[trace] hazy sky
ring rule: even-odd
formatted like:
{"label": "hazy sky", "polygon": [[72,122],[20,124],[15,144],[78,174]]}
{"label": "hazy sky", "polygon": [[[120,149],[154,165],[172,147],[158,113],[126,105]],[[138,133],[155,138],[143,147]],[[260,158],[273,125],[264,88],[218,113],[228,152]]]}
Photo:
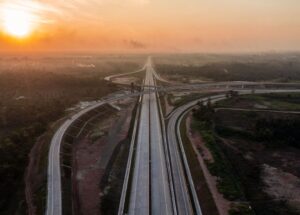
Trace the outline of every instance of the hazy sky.
{"label": "hazy sky", "polygon": [[[5,50],[72,50],[115,51],[134,51],[141,52],[160,51],[175,52],[248,51],[271,51],[300,50],[300,0],[294,0],[0,0],[0,49]],[[7,19],[14,19],[13,25],[21,25],[20,11],[24,11],[30,23],[30,34],[22,38],[15,38],[7,32]],[[10,11],[19,11],[14,14]]]}

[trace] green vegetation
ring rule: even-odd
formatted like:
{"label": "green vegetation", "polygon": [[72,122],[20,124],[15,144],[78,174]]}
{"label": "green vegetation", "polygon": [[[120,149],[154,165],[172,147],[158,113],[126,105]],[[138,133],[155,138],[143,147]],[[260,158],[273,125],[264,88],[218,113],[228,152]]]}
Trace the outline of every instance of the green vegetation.
{"label": "green vegetation", "polygon": [[248,204],[238,203],[239,204],[234,204],[229,211],[229,215],[253,215],[253,211],[249,206]]}
{"label": "green vegetation", "polygon": [[202,125],[199,126],[197,122],[193,122],[193,128],[198,127],[204,141],[212,154],[214,162],[206,161],[209,170],[212,175],[219,177],[218,184],[218,190],[223,194],[226,199],[231,200],[240,200],[244,199],[243,193],[238,177],[234,174],[234,170],[229,161],[228,163],[226,156],[222,152],[212,132],[213,131],[203,129]]}
{"label": "green vegetation", "polygon": [[187,95],[181,96],[176,96],[176,93],[172,94],[167,94],[167,99],[169,104],[175,107],[178,107],[183,105],[187,103],[195,100],[205,96],[213,95],[213,93],[187,93]]}
{"label": "green vegetation", "polygon": [[234,60],[228,61],[207,63],[197,65],[196,63],[192,64],[174,64],[170,62],[166,63],[164,62],[156,66],[159,73],[163,75],[176,76],[179,81],[186,77],[193,78],[197,79],[203,77],[204,79],[208,79],[216,81],[261,81],[274,80],[282,82],[294,82],[300,80],[300,72],[299,74],[300,64],[296,59],[286,60],[280,59],[276,59],[276,62],[270,61],[266,59],[263,63],[258,61],[254,62],[240,61]]}
{"label": "green vegetation", "polygon": [[[23,187],[24,183],[23,178],[24,170],[26,166],[28,158],[28,154],[34,142],[36,137],[42,134],[45,130],[45,125],[39,123],[35,123],[24,128],[20,128],[15,130],[10,134],[5,136],[1,141],[0,146],[0,175],[2,176],[0,180],[0,191],[1,189],[0,207],[1,209],[8,208],[5,210],[3,210],[1,214],[12,214],[8,206],[14,207],[15,210],[17,206],[12,204],[15,204],[9,201],[12,199],[18,199],[23,197],[23,192],[17,192],[18,188]],[[22,204],[21,207],[25,207]]]}
{"label": "green vegetation", "polygon": [[197,130],[201,132],[202,137],[206,144],[206,145],[210,150],[212,154],[214,161],[212,162],[206,161],[210,172],[214,175],[219,177],[218,184],[218,188],[221,193],[223,193],[224,197],[231,200],[243,199],[243,193],[240,186],[239,182],[235,175],[233,174],[233,170],[230,164],[225,157],[217,143],[217,142],[213,134],[212,128],[213,122],[212,122],[214,111],[210,104],[206,106],[199,102],[199,108],[193,111],[193,115],[194,119],[192,123],[192,128]]}
{"label": "green vegetation", "polygon": [[278,110],[288,110],[292,111],[296,110],[300,110],[300,94],[298,93],[271,93],[269,94],[257,94],[245,95],[241,95],[237,97],[233,97],[229,99],[217,102],[216,107],[226,107],[235,108],[233,107],[242,108],[258,108]]}
{"label": "green vegetation", "polygon": [[272,118],[268,118],[260,114],[254,118],[250,116],[246,117],[244,116],[248,122],[254,125],[253,127],[248,126],[242,127],[238,129],[224,125],[216,125],[215,129],[219,135],[229,138],[229,137],[242,138],[246,140],[254,141],[259,142],[270,148],[282,147],[287,146],[291,146],[296,148],[300,148],[299,142],[300,140],[299,127],[300,129],[300,120],[298,117],[294,118],[278,118],[280,119]]}
{"label": "green vegetation", "polygon": [[[285,113],[281,113],[246,111],[238,112],[237,110],[222,110],[216,117],[220,123],[216,123],[215,130],[221,135],[227,137],[238,137],[249,140],[263,143],[269,147],[274,147],[291,146],[299,148],[300,134],[299,136],[300,119],[296,115]],[[300,110],[300,93],[286,93],[276,94],[251,95],[245,95],[231,98],[223,101],[219,101],[215,106],[220,107],[245,108],[251,110],[258,104],[263,105],[269,105],[265,107],[277,110]]]}
{"label": "green vegetation", "polygon": [[[59,75],[49,75],[54,78],[44,77],[40,77],[38,85],[44,83],[44,87],[35,86],[35,78],[39,75],[28,74],[28,76],[32,75],[32,80],[30,80],[30,90],[25,90],[21,88],[29,82],[27,76],[27,83],[21,84],[12,87],[26,95],[24,100],[18,100],[13,96],[6,98],[5,92],[9,94],[8,89],[2,85],[1,95],[3,99],[1,100],[2,108],[0,130],[0,174],[7,177],[1,177],[0,181],[2,194],[0,204],[1,211],[7,211],[8,215],[12,213],[7,207],[10,207],[10,202],[19,202],[15,199],[22,199],[24,194],[23,191],[23,175],[28,162],[28,155],[37,137],[44,133],[48,127],[49,123],[58,119],[64,115],[66,108],[71,106],[88,96],[90,99],[97,98],[110,92],[113,88],[108,86],[103,81],[95,79],[81,79],[70,76],[66,77]],[[52,97],[49,95],[52,88],[62,93],[54,93]],[[13,206],[12,209],[13,211],[16,206]],[[23,77],[14,77],[18,79]],[[8,82],[14,82],[14,79],[10,81]]]}
{"label": "green vegetation", "polygon": [[256,128],[255,126],[257,140],[264,142],[269,146],[275,147],[276,146],[288,145],[293,147],[300,148],[300,135],[299,131],[300,125],[300,120],[299,118],[297,119],[291,119],[287,120],[283,119],[258,119],[256,122]]}

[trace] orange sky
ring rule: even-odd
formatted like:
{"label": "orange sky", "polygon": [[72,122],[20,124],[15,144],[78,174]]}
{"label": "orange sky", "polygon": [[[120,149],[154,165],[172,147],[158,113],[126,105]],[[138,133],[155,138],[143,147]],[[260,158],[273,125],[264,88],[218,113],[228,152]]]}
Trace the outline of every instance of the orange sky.
{"label": "orange sky", "polygon": [[[114,52],[149,52],[154,51],[177,52],[260,51],[300,51],[300,0],[294,0],[155,0],[16,0],[0,0],[0,45],[1,51],[48,50],[77,50]],[[26,37],[16,38],[8,33],[5,24],[7,18],[3,15],[7,10],[25,11],[30,17],[30,32]],[[18,23],[18,16],[16,15],[14,23]]]}

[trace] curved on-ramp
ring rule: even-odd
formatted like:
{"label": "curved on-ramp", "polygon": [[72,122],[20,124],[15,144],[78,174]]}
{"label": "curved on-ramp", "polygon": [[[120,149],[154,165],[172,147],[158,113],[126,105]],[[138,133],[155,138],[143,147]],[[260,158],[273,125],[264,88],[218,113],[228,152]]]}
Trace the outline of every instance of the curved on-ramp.
{"label": "curved on-ramp", "polygon": [[[190,171],[187,159],[181,138],[180,129],[180,125],[183,118],[185,114],[189,111],[200,101],[206,102],[209,98],[213,103],[227,98],[225,94],[221,94],[217,95],[197,99],[179,107],[172,111],[169,118],[167,129],[167,135],[168,141],[170,145],[172,158],[174,159],[173,165],[177,165],[177,167],[173,173],[174,175],[179,174],[173,178],[175,179],[176,201],[180,201],[184,204],[177,205],[178,209],[178,214],[193,214],[201,215],[202,213],[200,205],[194,185],[191,172]],[[296,92],[300,92],[300,90],[257,90],[255,94],[270,93],[281,93]],[[189,183],[188,187],[190,188],[191,195],[191,199],[187,199],[190,197],[183,194],[188,191],[188,188],[184,185]],[[238,90],[240,94],[251,94],[253,90]],[[183,171],[186,171],[187,178],[186,179],[188,181],[181,181],[185,179],[185,178],[180,179],[180,174],[181,176]],[[191,203],[195,204],[194,205],[194,213],[191,209],[189,213],[187,213]],[[182,156],[182,164],[177,162],[180,158],[179,151],[181,152]],[[176,159],[174,158],[179,157]]]}

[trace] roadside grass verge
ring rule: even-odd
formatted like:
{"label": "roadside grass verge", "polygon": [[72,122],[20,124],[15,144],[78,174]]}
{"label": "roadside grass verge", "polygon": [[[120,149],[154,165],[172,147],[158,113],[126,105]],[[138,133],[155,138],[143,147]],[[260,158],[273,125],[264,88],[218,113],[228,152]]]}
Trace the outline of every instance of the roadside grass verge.
{"label": "roadside grass verge", "polygon": [[188,159],[188,162],[189,166],[196,189],[197,194],[201,207],[203,214],[217,215],[218,213],[214,200],[210,191],[197,158],[197,154],[195,153],[193,148],[191,144],[192,144],[187,136],[187,130],[185,122],[187,117],[185,116],[181,122],[180,127],[180,131],[183,144],[186,155]]}

